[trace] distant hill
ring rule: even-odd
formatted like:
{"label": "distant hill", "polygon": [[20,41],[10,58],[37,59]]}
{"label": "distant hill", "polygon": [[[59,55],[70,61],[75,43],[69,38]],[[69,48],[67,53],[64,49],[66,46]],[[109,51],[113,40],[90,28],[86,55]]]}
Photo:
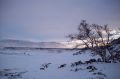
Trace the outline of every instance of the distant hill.
{"label": "distant hill", "polygon": [[66,45],[62,43],[56,42],[35,42],[20,40],[14,40],[9,39],[5,40],[0,40],[0,47],[24,47],[37,48],[66,48]]}

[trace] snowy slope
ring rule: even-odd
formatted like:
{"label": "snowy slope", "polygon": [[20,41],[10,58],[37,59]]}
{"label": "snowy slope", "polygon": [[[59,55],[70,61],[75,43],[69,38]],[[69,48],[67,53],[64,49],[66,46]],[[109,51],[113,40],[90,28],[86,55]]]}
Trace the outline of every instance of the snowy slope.
{"label": "snowy slope", "polygon": [[[0,79],[119,79],[120,77],[119,72],[120,74],[120,63],[98,63],[88,64],[80,65],[75,67],[71,67],[71,63],[75,62],[79,60],[80,60],[83,62],[93,58],[95,59],[100,58],[99,56],[95,55],[92,54],[91,51],[87,50],[82,52],[82,54],[73,56],[74,53],[78,51],[79,50],[60,50],[62,51],[54,50],[0,50]],[[93,72],[89,72],[89,71],[90,70],[85,68],[89,66],[94,66],[98,69]],[[44,70],[40,70],[40,69],[44,63],[52,63]],[[57,68],[62,64],[66,64],[66,67],[61,68]],[[77,68],[81,69],[80,70],[76,72],[73,70]],[[100,74],[95,74],[95,73],[99,73]],[[9,74],[11,73],[12,75]]]}

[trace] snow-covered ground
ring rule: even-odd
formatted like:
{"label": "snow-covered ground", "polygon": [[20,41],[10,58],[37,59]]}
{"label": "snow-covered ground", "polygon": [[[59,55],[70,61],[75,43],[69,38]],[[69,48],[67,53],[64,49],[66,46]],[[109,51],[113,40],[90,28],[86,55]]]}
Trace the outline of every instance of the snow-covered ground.
{"label": "snow-covered ground", "polygon": [[[1,49],[0,52],[0,79],[120,79],[120,63],[101,63],[83,64],[78,66],[72,67],[71,68],[71,63],[81,60],[82,62],[86,61],[90,59],[96,59],[101,57],[95,55],[95,56],[89,51],[87,50],[78,55],[73,55],[74,53],[78,51],[79,50],[57,50],[59,49],[53,50],[10,50],[6,49],[6,50]],[[90,66],[97,68],[92,72],[86,67],[89,67]],[[49,62],[48,68],[43,69],[43,67],[42,65],[48,64]],[[64,64],[66,64],[66,66],[61,68],[57,68]],[[77,70],[78,68],[78,71],[74,71]]]}

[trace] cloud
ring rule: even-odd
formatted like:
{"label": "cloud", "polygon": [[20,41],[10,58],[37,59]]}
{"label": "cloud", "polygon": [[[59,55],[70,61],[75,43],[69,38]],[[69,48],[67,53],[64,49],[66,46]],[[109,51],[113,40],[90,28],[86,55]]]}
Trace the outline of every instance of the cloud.
{"label": "cloud", "polygon": [[98,0],[91,1],[85,0],[1,0],[1,4],[0,9],[1,13],[0,14],[0,29],[1,37],[9,38],[10,36],[15,38],[28,39],[46,40],[65,39],[64,37],[68,34],[77,32],[77,26],[78,26],[81,19],[85,19],[89,22],[91,23],[104,24],[109,24],[112,26],[119,26],[120,24],[120,10],[119,12],[120,6],[118,5],[120,2],[120,1],[115,0],[117,1],[108,0],[110,1]]}

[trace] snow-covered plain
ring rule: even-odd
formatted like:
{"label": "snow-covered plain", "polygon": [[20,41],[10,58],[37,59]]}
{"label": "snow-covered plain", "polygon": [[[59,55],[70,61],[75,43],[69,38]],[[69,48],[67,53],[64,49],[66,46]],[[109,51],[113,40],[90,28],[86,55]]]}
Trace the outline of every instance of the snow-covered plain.
{"label": "snow-covered plain", "polygon": [[[78,55],[72,55],[78,51],[79,50],[62,50],[58,49],[34,50],[15,50],[1,49],[0,52],[0,79],[120,79],[120,63],[99,63],[85,64],[73,67],[71,67],[71,63],[81,60],[83,62],[93,58],[95,59],[100,58],[99,56],[95,55],[92,54],[91,51],[87,50]],[[94,72],[90,72],[90,70],[86,68],[89,66],[93,66],[97,68]],[[41,69],[43,64],[47,64],[48,63],[52,63],[50,64],[49,64],[48,68],[45,68],[45,70]],[[58,68],[58,67],[63,64],[66,64],[66,66],[61,68]],[[75,71],[76,68],[80,70],[75,72]]]}

